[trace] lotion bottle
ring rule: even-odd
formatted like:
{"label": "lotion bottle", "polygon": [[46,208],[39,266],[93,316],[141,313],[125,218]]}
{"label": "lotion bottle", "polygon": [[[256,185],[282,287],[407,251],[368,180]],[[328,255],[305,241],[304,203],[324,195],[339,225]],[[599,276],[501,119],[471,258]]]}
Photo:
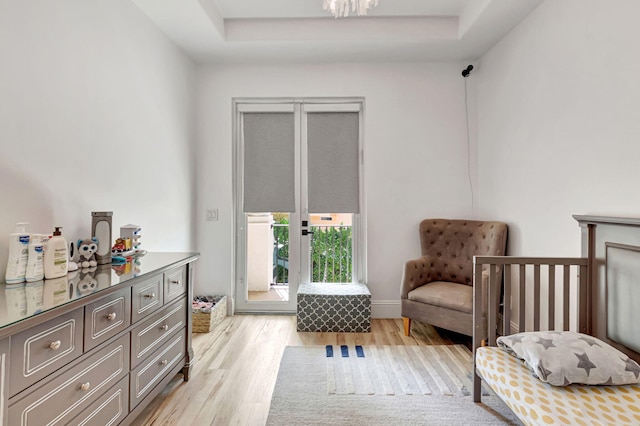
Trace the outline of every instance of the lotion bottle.
{"label": "lotion bottle", "polygon": [[68,248],[66,240],[62,236],[60,231],[61,227],[56,227],[52,237],[47,242],[44,253],[44,273],[45,279],[51,279],[66,276],[68,272]]}
{"label": "lotion bottle", "polygon": [[8,284],[19,283],[25,281],[29,248],[29,235],[26,231],[27,222],[18,222],[14,233],[10,234],[9,254],[8,259],[5,280]]}
{"label": "lotion bottle", "polygon": [[44,277],[44,252],[43,235],[37,234],[32,234],[30,237],[29,251],[26,272],[26,282],[32,282],[42,280]]}

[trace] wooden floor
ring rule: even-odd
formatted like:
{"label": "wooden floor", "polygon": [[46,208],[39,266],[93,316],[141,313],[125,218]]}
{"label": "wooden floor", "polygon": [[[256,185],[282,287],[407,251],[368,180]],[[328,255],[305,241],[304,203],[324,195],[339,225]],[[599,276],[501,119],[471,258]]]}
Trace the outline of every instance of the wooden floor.
{"label": "wooden floor", "polygon": [[280,361],[284,348],[288,345],[358,344],[363,345],[434,345],[460,343],[470,345],[470,340],[466,337],[437,331],[431,327],[413,321],[411,337],[404,336],[402,321],[398,319],[373,319],[371,333],[296,333],[295,316],[249,315],[237,315],[227,318],[210,333],[194,334],[193,343],[196,359],[190,381],[184,382],[179,374],[135,421],[135,425],[265,425]]}
{"label": "wooden floor", "polygon": [[289,301],[289,286],[281,285],[271,285],[268,291],[263,292],[255,291],[248,291],[248,301]]}

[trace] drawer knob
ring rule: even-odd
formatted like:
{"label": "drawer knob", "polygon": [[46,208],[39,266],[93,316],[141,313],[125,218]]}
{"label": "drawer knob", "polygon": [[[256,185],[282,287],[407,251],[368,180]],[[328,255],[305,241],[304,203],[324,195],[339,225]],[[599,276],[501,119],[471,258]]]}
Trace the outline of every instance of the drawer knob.
{"label": "drawer knob", "polygon": [[107,319],[110,321],[114,320],[116,318],[117,314],[114,312],[107,314]]}
{"label": "drawer knob", "polygon": [[168,361],[169,360],[162,360],[161,363],[161,365],[167,365]]}
{"label": "drawer knob", "polygon": [[179,285],[180,283],[180,281],[178,280],[171,280],[171,284]]}
{"label": "drawer knob", "polygon": [[90,388],[90,382],[87,382],[80,385],[80,389],[83,391],[88,391]]}
{"label": "drawer knob", "polygon": [[49,348],[53,350],[57,350],[59,349],[61,345],[61,341],[59,340],[58,340],[50,343]]}
{"label": "drawer knob", "polygon": [[143,295],[145,296],[143,297],[148,298],[155,298],[155,293],[148,293]]}
{"label": "drawer knob", "polygon": [[163,331],[167,331],[169,328],[170,327],[166,324],[161,327],[159,328]]}

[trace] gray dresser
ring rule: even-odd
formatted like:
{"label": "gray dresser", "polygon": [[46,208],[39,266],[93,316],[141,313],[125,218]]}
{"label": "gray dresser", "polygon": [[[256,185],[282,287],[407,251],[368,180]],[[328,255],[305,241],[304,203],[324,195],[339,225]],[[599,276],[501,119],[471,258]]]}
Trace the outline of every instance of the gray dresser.
{"label": "gray dresser", "polygon": [[187,382],[194,357],[191,342],[191,306],[193,283],[193,263],[198,257],[198,253],[149,253],[143,257],[121,266],[104,265],[94,269],[81,271],[59,279],[3,286],[0,290],[0,418],[3,425],[129,425],[153,398],[180,372]]}

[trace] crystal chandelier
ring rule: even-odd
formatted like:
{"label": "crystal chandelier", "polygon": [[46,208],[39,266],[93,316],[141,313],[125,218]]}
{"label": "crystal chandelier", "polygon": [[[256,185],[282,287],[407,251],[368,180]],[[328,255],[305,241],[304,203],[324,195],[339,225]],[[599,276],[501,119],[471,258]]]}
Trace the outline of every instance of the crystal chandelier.
{"label": "crystal chandelier", "polygon": [[347,17],[349,14],[349,4],[351,7],[351,12],[357,12],[358,16],[366,15],[369,8],[377,6],[379,0],[323,0],[323,10],[329,10],[334,17]]}

